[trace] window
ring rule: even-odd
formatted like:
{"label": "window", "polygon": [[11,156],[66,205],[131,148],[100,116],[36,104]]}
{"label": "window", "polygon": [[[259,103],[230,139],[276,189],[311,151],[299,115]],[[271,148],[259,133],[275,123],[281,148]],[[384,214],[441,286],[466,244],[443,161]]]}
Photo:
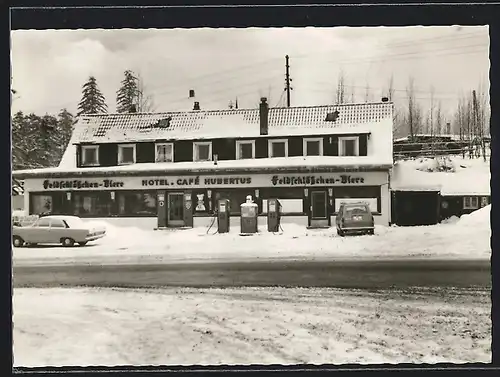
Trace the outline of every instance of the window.
{"label": "window", "polygon": [[216,206],[219,199],[229,199],[230,215],[239,215],[241,212],[241,204],[245,203],[247,195],[251,195],[254,202],[256,201],[255,194],[255,189],[234,189],[236,190],[231,190],[217,191],[215,194],[215,200]]}
{"label": "window", "polygon": [[123,164],[131,164],[135,163],[136,159],[136,148],[135,144],[123,144],[118,146],[118,164],[122,165]]}
{"label": "window", "polygon": [[359,137],[340,137],[339,140],[339,156],[359,156]]}
{"label": "window", "polygon": [[478,209],[479,207],[479,201],[478,197],[464,197],[463,208],[466,209]]}
{"label": "window", "polygon": [[63,221],[59,219],[52,219],[51,222],[51,227],[54,228],[65,228],[67,227]]}
{"label": "window", "polygon": [[54,193],[40,194],[36,193],[34,194],[30,194],[30,214],[38,215],[43,214],[67,214],[68,209],[67,204],[66,193],[62,192],[52,192]]}
{"label": "window", "polygon": [[82,165],[87,166],[94,166],[99,165],[99,147],[95,145],[91,146],[82,146],[81,150],[82,152]]}
{"label": "window", "polygon": [[111,215],[112,201],[109,192],[88,192],[84,193],[80,192],[73,194],[74,212],[75,215],[84,217],[103,216],[107,216]]}
{"label": "window", "polygon": [[255,143],[254,139],[249,141],[236,141],[236,159],[251,159],[255,158]]}
{"label": "window", "polygon": [[173,143],[163,143],[159,144],[156,144],[155,155],[155,162],[173,162],[174,158],[173,151]]}
{"label": "window", "polygon": [[303,140],[303,144],[304,156],[322,156],[323,154],[323,139],[321,138],[309,138]]}
{"label": "window", "polygon": [[194,161],[211,161],[212,159],[212,146],[211,142],[195,142],[193,145],[193,157]]}
{"label": "window", "polygon": [[118,208],[118,212],[120,215],[139,216],[157,216],[156,192],[117,192]]}
{"label": "window", "polygon": [[50,219],[46,218],[42,218],[38,220],[36,224],[37,227],[49,227],[50,225]]}
{"label": "window", "polygon": [[347,203],[364,202],[368,204],[373,214],[374,213],[381,213],[381,190],[380,186],[353,186],[349,187],[335,187],[333,190],[333,195],[335,199],[335,213],[337,213],[341,203]]}
{"label": "window", "polygon": [[481,207],[484,207],[488,205],[489,203],[489,198],[487,197],[482,197],[481,200]]}
{"label": "window", "polygon": [[284,139],[279,139],[281,140],[269,140],[268,143],[268,149],[269,151],[268,156],[271,157],[288,157],[288,140]]}
{"label": "window", "polygon": [[210,210],[210,200],[208,196],[207,190],[196,190],[192,192],[193,206],[193,208],[195,213],[208,213]]}
{"label": "window", "polygon": [[33,194],[30,199],[31,210],[31,214],[37,215],[49,213],[52,213],[53,209],[53,201],[51,195],[47,195]]}
{"label": "window", "polygon": [[[278,199],[281,205],[281,214],[301,214],[304,212],[303,207],[303,198],[299,199]],[[268,207],[268,199],[262,199],[262,213],[266,214]]]}

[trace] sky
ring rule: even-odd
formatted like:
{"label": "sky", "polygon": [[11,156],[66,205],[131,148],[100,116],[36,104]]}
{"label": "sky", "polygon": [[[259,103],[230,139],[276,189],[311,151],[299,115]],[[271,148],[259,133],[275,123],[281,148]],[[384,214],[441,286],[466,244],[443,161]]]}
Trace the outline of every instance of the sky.
{"label": "sky", "polygon": [[334,102],[338,76],[344,75],[347,102],[379,101],[386,93],[392,75],[395,89],[394,103],[404,104],[408,97],[406,89],[411,76],[414,80],[415,96],[425,107],[433,101],[440,102],[445,113],[451,116],[460,95],[480,87],[487,93],[489,86],[489,39],[487,26],[447,27],[369,27],[304,28],[186,29],[52,30],[34,30],[12,31],[11,36],[12,85],[17,92],[13,98],[13,111],[55,114],[63,107],[74,113],[81,98],[81,88],[90,75],[95,76],[111,113],[115,111],[116,93],[125,70],[129,69],[142,77],[146,92],[154,101],[153,111],[183,111],[192,109],[193,99],[187,98],[192,88],[202,109],[226,109],[230,101],[238,100],[239,108],[256,108],[262,96],[268,97],[271,106],[285,106],[285,55],[289,54],[290,74],[292,81],[291,106],[329,105]]}

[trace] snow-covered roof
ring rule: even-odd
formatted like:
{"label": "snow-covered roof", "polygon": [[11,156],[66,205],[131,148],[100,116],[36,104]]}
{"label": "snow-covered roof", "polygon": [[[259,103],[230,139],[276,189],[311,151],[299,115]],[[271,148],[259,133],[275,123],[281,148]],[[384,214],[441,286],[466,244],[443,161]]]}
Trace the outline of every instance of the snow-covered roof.
{"label": "snow-covered roof", "polygon": [[489,196],[491,192],[490,183],[490,175],[489,163],[478,159],[472,160],[457,157],[452,160],[456,172],[429,172],[418,170],[426,161],[413,160],[403,161],[395,164],[391,174],[391,189],[405,191],[440,191],[442,196],[482,195]]}
{"label": "snow-covered roof", "polygon": [[[178,112],[86,115],[80,117],[75,127],[73,143],[96,143],[138,141],[165,139],[185,139],[258,137],[260,133],[260,124],[259,109],[232,109],[230,110],[217,110]],[[268,114],[269,136],[279,136],[358,132],[367,134],[383,120],[392,119],[393,109],[393,104],[387,101],[379,103],[371,103],[280,108],[270,108]],[[338,119],[334,122],[326,120],[327,114],[338,111]]]}
{"label": "snow-covered roof", "polygon": [[172,174],[206,172],[253,171],[257,172],[269,170],[278,171],[314,170],[321,171],[329,170],[336,171],[389,169],[392,165],[385,157],[379,158],[371,156],[342,157],[334,156],[311,156],[301,157],[251,159],[218,161],[217,165],[210,161],[196,162],[158,163],[141,163],[109,167],[67,168],[56,167],[39,169],[20,170],[12,172],[13,176],[20,178],[32,178],[52,176],[67,177],[81,175],[109,175],[113,174],[120,175],[139,175],[171,172]]}

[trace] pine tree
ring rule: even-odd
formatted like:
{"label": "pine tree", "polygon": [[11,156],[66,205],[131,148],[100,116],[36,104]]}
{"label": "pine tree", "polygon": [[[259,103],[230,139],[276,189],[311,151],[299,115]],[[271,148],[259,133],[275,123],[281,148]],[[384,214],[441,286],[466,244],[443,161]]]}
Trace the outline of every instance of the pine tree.
{"label": "pine tree", "polygon": [[28,169],[54,166],[58,165],[62,157],[70,139],[74,122],[73,115],[63,109],[57,118],[47,114],[42,117],[33,114],[25,115],[21,112],[17,112],[12,119],[12,163],[13,169]]}
{"label": "pine tree", "polygon": [[105,98],[99,89],[95,78],[94,76],[90,76],[87,82],[83,85],[82,90],[82,99],[78,105],[78,109],[77,116],[80,116],[82,114],[88,114],[107,113],[107,106],[105,102]]}
{"label": "pine tree", "polygon": [[73,115],[64,108],[59,112],[57,120],[57,136],[55,148],[57,149],[57,163],[58,165],[68,145],[72,135],[73,130],[73,126],[75,122]]}
{"label": "pine tree", "polygon": [[117,106],[116,111],[119,113],[127,113],[132,112],[133,107],[137,108],[138,102],[140,98],[140,94],[138,86],[138,79],[131,70],[126,70],[124,73],[124,78],[121,83],[121,86],[117,92],[117,99],[116,97]]}

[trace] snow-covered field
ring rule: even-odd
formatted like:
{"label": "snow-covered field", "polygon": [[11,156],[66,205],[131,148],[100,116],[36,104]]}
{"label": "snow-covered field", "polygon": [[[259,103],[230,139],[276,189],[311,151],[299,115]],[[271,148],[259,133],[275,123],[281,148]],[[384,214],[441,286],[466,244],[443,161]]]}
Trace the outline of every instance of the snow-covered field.
{"label": "snow-covered field", "polygon": [[235,364],[411,363],[462,362],[491,362],[490,292],[470,290],[365,291],[330,289],[287,289],[283,288],[126,290],[120,289],[42,289],[27,288],[14,290],[13,304],[14,318],[14,366],[114,365]]}
{"label": "snow-covered field", "polygon": [[375,236],[338,237],[334,228],[312,230],[293,224],[283,225],[284,232],[275,234],[264,231],[253,236],[240,236],[237,229],[225,234],[213,234],[214,228],[207,235],[207,229],[201,228],[172,231],[150,231],[132,227],[115,227],[105,223],[109,235],[90,246],[66,248],[60,246],[21,248],[14,249],[13,258],[15,265],[36,260],[40,263],[70,263],[84,260],[89,263],[158,263],[175,260],[240,260],[256,258],[314,259],[357,258],[435,257],[444,258],[491,258],[490,241],[490,205],[461,218],[432,226],[410,227],[377,227]]}

